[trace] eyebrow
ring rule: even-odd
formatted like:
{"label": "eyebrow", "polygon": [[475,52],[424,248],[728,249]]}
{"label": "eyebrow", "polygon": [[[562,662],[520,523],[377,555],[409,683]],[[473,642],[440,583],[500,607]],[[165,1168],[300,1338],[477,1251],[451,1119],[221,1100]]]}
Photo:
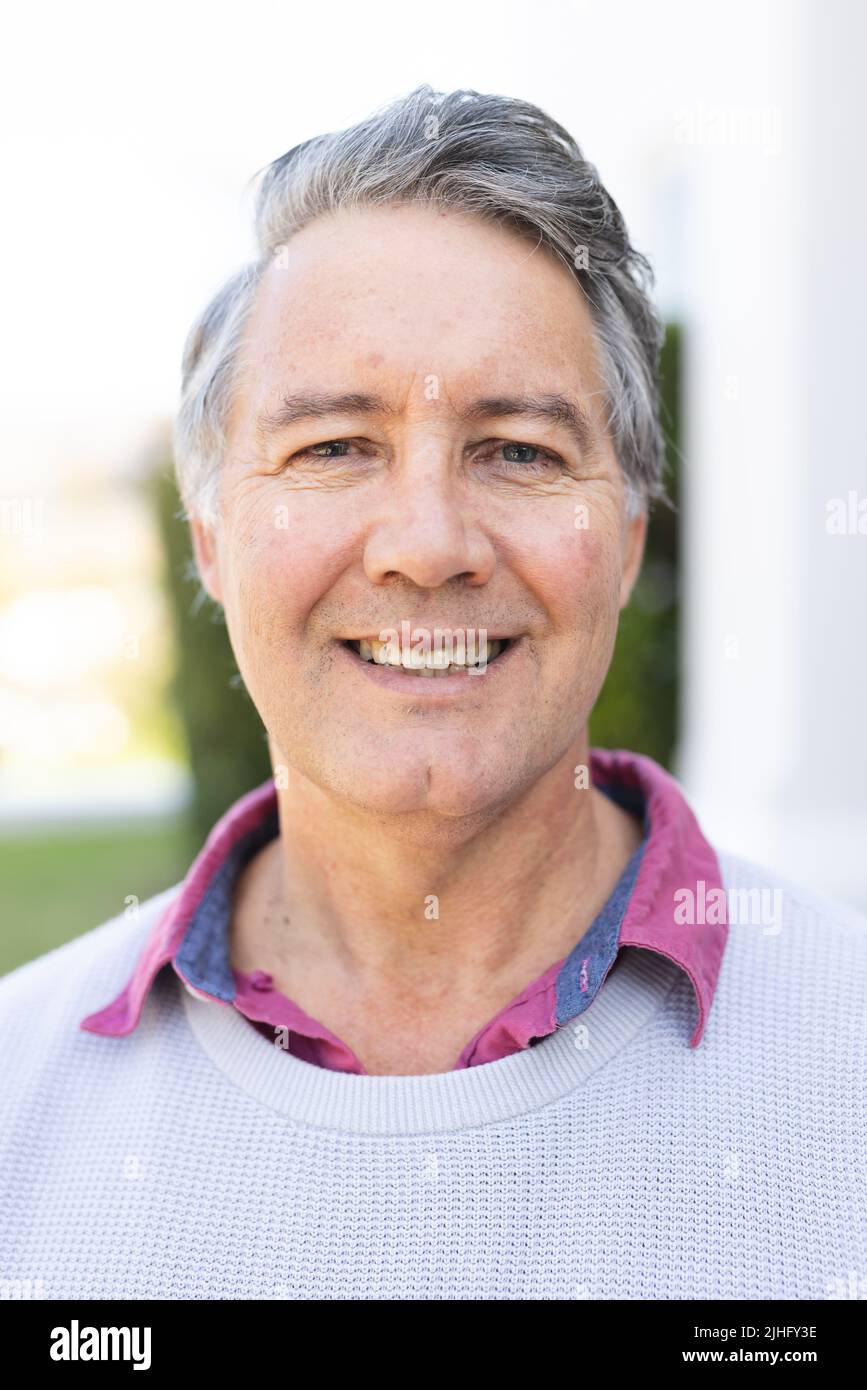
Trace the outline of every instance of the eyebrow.
{"label": "eyebrow", "polygon": [[[590,416],[579,403],[560,393],[543,393],[528,395],[502,395],[477,398],[457,413],[466,421],[479,421],[491,418],[519,418],[561,426],[570,432],[582,453],[593,453],[595,445],[595,432]],[[262,441],[299,422],[344,414],[396,416],[400,413],[381,396],[369,393],[300,391],[286,394],[275,411],[260,415],[256,428]]]}

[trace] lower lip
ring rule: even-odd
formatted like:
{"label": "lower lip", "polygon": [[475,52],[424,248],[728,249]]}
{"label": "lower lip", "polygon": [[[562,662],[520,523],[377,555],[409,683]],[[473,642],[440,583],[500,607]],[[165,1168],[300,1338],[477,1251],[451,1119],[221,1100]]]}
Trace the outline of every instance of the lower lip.
{"label": "lower lip", "polygon": [[511,640],[508,647],[476,674],[461,672],[453,675],[430,677],[408,674],[398,668],[365,660],[342,643],[338,643],[340,654],[358,672],[380,688],[427,702],[445,701],[470,696],[474,697],[490,687],[491,680],[497,681],[501,672],[509,666],[513,657],[521,645],[521,638]]}

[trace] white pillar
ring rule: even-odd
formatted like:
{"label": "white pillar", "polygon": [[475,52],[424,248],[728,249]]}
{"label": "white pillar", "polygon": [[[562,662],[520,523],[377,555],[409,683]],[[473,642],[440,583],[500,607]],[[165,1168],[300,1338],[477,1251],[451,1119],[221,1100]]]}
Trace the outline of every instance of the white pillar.
{"label": "white pillar", "polygon": [[766,107],[764,139],[760,107],[751,134],[746,112],[730,143],[698,150],[689,165],[692,193],[692,319],[686,323],[682,734],[676,769],[710,838],[785,875],[867,908],[867,517],[855,533],[829,534],[828,517],[835,498],[867,505],[867,209],[864,150],[867,104],[862,66],[867,44],[867,5],[833,0],[782,6],[778,106]]}

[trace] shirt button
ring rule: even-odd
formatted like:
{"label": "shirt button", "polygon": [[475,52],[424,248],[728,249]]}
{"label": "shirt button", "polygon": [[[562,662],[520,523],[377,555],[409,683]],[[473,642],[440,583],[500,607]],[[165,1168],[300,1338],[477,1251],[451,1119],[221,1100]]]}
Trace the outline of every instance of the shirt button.
{"label": "shirt button", "polygon": [[257,970],[250,973],[250,983],[252,988],[259,992],[266,992],[273,989],[273,976],[267,972]]}

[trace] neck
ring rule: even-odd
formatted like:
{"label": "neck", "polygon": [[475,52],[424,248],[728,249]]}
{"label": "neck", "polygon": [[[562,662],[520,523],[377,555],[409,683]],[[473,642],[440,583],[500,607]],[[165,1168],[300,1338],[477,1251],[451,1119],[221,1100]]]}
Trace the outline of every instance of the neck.
{"label": "neck", "polygon": [[[248,863],[236,889],[232,925],[232,965],[238,970],[267,969],[278,988],[352,1045],[363,1064],[377,1052],[376,1036],[439,1032],[426,1069],[446,1070],[475,1031],[543,971],[570,952],[593,921],[641,839],[640,824],[594,788],[575,790],[575,765],[590,763],[584,737],[521,797],[480,825],[386,824],[336,800],[299,775],[293,776],[291,790],[278,792],[280,835]],[[394,1055],[388,1068],[401,1070]]]}

